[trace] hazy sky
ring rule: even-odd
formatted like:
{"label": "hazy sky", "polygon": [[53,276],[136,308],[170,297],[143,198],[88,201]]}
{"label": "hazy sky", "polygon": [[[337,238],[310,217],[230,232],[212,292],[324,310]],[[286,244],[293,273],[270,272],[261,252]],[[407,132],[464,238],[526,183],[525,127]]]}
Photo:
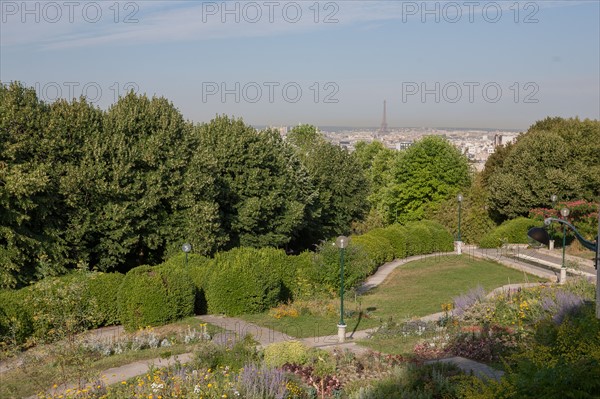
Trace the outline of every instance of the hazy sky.
{"label": "hazy sky", "polygon": [[129,89],[170,99],[188,119],[207,122],[216,114],[236,115],[255,125],[294,125],[301,122],[318,125],[371,126],[380,125],[383,99],[387,100],[389,126],[525,128],[548,115],[600,119],[600,1],[545,1],[531,2],[497,1],[416,2],[400,1],[270,1],[162,2],[158,1],[32,2],[0,1],[0,80],[5,83],[16,79],[34,87],[43,100],[86,96],[104,109]]}

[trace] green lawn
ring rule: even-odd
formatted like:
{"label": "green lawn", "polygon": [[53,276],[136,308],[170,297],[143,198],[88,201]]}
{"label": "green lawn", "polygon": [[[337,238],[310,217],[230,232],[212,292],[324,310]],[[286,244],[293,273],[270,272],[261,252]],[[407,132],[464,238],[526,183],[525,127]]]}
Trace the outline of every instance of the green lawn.
{"label": "green lawn", "polygon": [[[452,301],[453,298],[480,285],[487,291],[506,284],[513,283],[546,281],[537,277],[514,270],[495,262],[475,259],[465,255],[459,256],[450,255],[439,258],[427,258],[402,265],[390,275],[383,284],[358,298],[351,296],[345,300],[345,310],[356,311],[360,308],[368,315],[359,319],[357,316],[345,318],[348,332],[375,327],[391,318],[398,321],[409,318],[423,316],[441,311],[441,305]],[[242,316],[245,320],[280,331],[299,338],[336,334],[339,315],[320,316],[302,315],[294,318],[290,317],[275,319],[267,313]],[[339,309],[339,299],[333,299],[332,303]]]}

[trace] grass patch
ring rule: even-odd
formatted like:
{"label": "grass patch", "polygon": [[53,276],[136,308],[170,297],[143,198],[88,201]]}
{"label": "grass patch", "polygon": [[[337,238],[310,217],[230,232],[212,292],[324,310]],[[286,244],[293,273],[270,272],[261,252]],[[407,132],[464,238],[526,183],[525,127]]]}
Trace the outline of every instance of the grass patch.
{"label": "grass patch", "polygon": [[[398,321],[415,317],[420,317],[442,311],[441,304],[450,302],[455,297],[479,285],[488,291],[505,284],[544,281],[546,280],[506,267],[496,262],[477,259],[464,255],[458,256],[451,255],[440,257],[430,257],[408,263],[398,268],[378,287],[359,297],[348,295],[344,301],[345,312],[354,312],[354,316],[344,317],[349,335],[354,329],[360,330],[379,326],[383,322],[392,319]],[[325,316],[316,316],[301,313],[298,317],[283,317],[277,320],[267,313],[240,316],[246,320],[300,338],[305,338],[317,335],[331,335],[336,333],[339,320],[339,299],[331,299],[331,304],[336,307],[338,313]],[[358,317],[362,310],[363,316]]]}

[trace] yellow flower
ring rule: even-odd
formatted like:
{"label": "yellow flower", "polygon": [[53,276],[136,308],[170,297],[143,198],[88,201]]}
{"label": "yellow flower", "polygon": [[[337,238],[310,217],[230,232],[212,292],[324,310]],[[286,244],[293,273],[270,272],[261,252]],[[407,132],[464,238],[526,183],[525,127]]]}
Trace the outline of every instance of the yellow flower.
{"label": "yellow flower", "polygon": [[213,387],[212,386],[212,384],[210,383],[206,386],[209,388]]}
{"label": "yellow flower", "polygon": [[126,385],[128,383],[126,381],[122,381],[121,383],[122,385]]}

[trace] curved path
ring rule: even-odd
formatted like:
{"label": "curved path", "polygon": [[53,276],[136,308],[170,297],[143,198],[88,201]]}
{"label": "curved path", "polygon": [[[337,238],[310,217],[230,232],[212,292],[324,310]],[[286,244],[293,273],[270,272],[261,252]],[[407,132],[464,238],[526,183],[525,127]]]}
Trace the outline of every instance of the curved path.
{"label": "curved path", "polygon": [[[195,316],[204,322],[216,325],[224,329],[224,333],[217,334],[214,339],[220,342],[232,340],[250,333],[262,347],[272,343],[298,339],[282,333],[236,318],[211,315]],[[101,373],[101,379],[107,386],[146,373],[150,366],[162,367],[175,364],[176,362],[185,363],[192,359],[193,353],[186,353],[165,359],[159,358],[141,361],[106,370]],[[340,344],[336,335],[307,338],[299,340],[308,346],[326,349],[345,348],[356,353],[363,353],[370,349],[355,344],[354,340],[367,338],[377,328],[352,332],[347,342]],[[383,265],[358,288],[357,292],[364,293],[382,283],[397,267],[416,260],[433,257],[455,256],[453,252],[415,256],[394,260]],[[451,362],[466,372],[484,378],[498,379],[502,376],[503,372],[495,370],[484,364],[460,357],[445,358],[437,361],[442,362]],[[495,260],[507,266],[539,275],[536,270],[532,270],[525,265],[517,264],[506,257]],[[120,334],[123,330],[118,326],[96,330],[89,334],[107,335]],[[526,284],[513,284],[498,288],[493,292],[517,289]],[[441,312],[420,318],[424,321],[432,321],[437,320],[445,314]],[[63,392],[69,388],[75,388],[75,385],[66,387],[62,386],[48,392]],[[10,368],[3,367],[0,374]],[[551,277],[547,272],[543,277]],[[26,399],[36,399],[36,395]],[[480,257],[472,253],[467,255]]]}

